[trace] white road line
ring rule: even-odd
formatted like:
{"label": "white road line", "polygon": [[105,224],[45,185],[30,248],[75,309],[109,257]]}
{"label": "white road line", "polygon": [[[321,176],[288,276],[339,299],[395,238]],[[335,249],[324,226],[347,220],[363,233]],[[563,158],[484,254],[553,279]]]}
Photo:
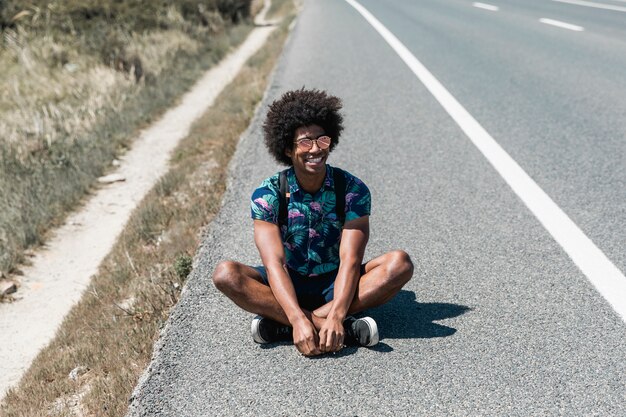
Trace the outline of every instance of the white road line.
{"label": "white road line", "polygon": [[474,2],[472,5],[477,8],[479,8],[491,11],[498,11],[499,9],[499,7],[494,5],[486,4],[487,3]]}
{"label": "white road line", "polygon": [[571,24],[564,22],[547,18],[541,18],[540,17],[539,22],[550,25],[570,30],[575,31],[584,31],[584,28],[580,26]]}
{"label": "white road line", "polygon": [[366,9],[354,0],[345,0],[363,16],[394,50],[454,120],[540,222],[599,292],[609,303],[623,320],[626,321],[626,277],[606,256],[577,226],[509,155],[473,117],[389,30]]}
{"label": "white road line", "polygon": [[578,0],[552,0],[557,2],[594,8],[609,10],[621,12],[626,12],[626,7],[612,5],[600,3],[586,1]]}

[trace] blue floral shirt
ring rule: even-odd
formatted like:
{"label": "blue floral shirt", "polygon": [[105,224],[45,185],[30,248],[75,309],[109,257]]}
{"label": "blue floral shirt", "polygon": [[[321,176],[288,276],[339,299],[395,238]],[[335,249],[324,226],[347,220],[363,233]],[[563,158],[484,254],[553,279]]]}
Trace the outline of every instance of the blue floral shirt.
{"label": "blue floral shirt", "polygon": [[[333,176],[333,167],[326,165],[326,177],[322,187],[314,196],[300,189],[292,166],[287,172],[288,187],[290,194],[288,209],[288,224],[282,226],[281,233],[288,267],[303,275],[314,276],[335,270],[339,265],[339,248],[342,226],[335,212],[336,200]],[[251,218],[278,224],[279,208],[279,172],[265,181],[252,193],[251,204]],[[344,171],[346,178],[345,209],[345,222],[369,215],[371,208],[371,197],[369,189],[361,180]]]}

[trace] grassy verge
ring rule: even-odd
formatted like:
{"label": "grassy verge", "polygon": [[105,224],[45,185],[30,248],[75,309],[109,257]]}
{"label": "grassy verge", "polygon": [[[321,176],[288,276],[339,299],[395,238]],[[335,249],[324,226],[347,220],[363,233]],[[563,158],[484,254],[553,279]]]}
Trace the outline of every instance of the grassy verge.
{"label": "grassy verge", "polygon": [[277,14],[286,17],[262,50],[252,57],[235,80],[218,98],[215,104],[194,126],[190,134],[180,145],[173,156],[171,169],[145,198],[133,214],[126,229],[83,297],[66,318],[52,343],[40,353],[17,387],[10,390],[0,408],[0,414],[7,416],[75,416],[91,415],[121,416],[126,412],[128,399],[140,375],[149,362],[154,342],[171,309],[176,303],[185,280],[191,269],[191,261],[199,243],[199,231],[217,214],[225,187],[227,165],[235,149],[241,133],[246,129],[263,94],[271,71],[284,43],[294,11],[290,0],[273,0],[278,3]]}
{"label": "grassy verge", "polygon": [[[239,19],[235,25],[228,13],[236,8],[235,1],[222,1],[226,11],[220,10],[214,0],[180,0],[156,3],[148,9],[138,0],[123,2],[108,0],[34,0],[26,3],[18,0],[0,0],[0,22],[2,29],[0,41],[0,192],[0,277],[13,273],[24,259],[24,250],[45,240],[46,231],[60,224],[69,210],[73,209],[93,186],[95,179],[109,169],[114,158],[127,148],[140,127],[157,117],[197,80],[200,74],[220,60],[232,46],[239,45],[252,28],[249,19]],[[205,9],[199,10],[200,3],[206,4]]]}

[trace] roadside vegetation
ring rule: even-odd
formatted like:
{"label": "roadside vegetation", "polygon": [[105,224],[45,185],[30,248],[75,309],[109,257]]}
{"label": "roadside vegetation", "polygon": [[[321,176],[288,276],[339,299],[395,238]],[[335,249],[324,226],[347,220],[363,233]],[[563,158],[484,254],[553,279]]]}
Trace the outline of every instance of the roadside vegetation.
{"label": "roadside vegetation", "polygon": [[47,231],[62,222],[68,210],[73,209],[94,186],[94,180],[109,169],[113,160],[127,148],[138,130],[163,112],[208,68],[221,59],[231,47],[240,43],[252,28],[250,13],[252,0],[168,0],[149,2],[138,0],[0,0],[0,232],[0,278],[16,271],[20,263],[25,261],[24,251],[43,242]]}
{"label": "roadside vegetation", "polygon": [[181,142],[171,161],[171,169],[145,198],[133,214],[126,229],[96,275],[82,299],[68,315],[51,344],[40,353],[17,387],[9,391],[0,407],[2,416],[121,416],[126,413],[130,394],[151,358],[153,345],[178,298],[192,267],[192,258],[199,244],[203,227],[209,223],[219,209],[226,184],[227,166],[241,135],[247,127],[263,95],[272,69],[281,50],[295,12],[292,0],[273,0],[275,17],[283,17],[281,24],[261,50],[251,58],[239,75],[222,93],[211,108],[195,124],[189,136]]}

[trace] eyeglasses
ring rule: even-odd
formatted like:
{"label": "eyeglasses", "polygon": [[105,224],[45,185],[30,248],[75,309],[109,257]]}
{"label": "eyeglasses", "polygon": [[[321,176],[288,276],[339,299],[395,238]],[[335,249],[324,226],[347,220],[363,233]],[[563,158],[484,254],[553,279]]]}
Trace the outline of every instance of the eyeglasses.
{"label": "eyeglasses", "polygon": [[300,150],[305,151],[309,151],[313,146],[314,141],[320,150],[326,149],[330,146],[332,141],[331,137],[323,135],[318,137],[317,139],[303,138],[296,141],[295,142]]}

